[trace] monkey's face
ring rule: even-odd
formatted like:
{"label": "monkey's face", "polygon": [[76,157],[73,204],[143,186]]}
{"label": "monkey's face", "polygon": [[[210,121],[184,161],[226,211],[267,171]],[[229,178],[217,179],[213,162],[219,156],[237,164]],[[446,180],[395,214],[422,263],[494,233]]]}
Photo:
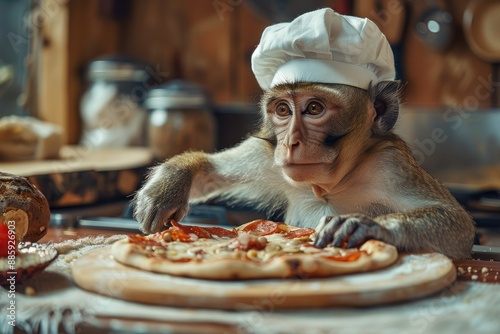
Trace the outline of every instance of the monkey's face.
{"label": "monkey's face", "polygon": [[369,110],[369,101],[368,94],[363,90],[348,86],[305,83],[279,85],[266,93],[262,101],[265,112],[262,132],[263,136],[275,145],[274,156],[275,162],[289,178],[295,181],[316,184],[328,182],[344,160],[356,156],[365,142],[369,138],[375,112]]}

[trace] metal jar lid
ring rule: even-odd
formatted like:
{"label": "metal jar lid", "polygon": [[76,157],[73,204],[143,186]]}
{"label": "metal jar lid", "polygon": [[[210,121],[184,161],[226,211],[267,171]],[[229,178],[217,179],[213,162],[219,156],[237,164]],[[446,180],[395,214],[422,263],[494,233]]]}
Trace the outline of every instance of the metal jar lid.
{"label": "metal jar lid", "polygon": [[89,63],[87,70],[87,78],[91,81],[101,80],[112,81],[118,81],[141,82],[147,79],[149,75],[146,71],[146,64],[139,61],[131,57],[122,55],[118,55],[114,56],[107,56],[98,58]]}
{"label": "metal jar lid", "polygon": [[174,80],[150,90],[144,103],[145,108],[150,110],[159,109],[201,109],[209,107],[210,103],[208,96],[204,89],[200,86],[194,83],[188,82],[181,80]]}

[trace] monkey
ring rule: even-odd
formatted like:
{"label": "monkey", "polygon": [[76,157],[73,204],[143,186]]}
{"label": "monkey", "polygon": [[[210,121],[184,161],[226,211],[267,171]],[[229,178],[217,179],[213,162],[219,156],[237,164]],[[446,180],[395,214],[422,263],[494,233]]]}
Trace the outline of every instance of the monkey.
{"label": "monkey", "polygon": [[348,248],[357,247],[369,239],[375,239],[394,245],[400,252],[439,252],[453,259],[470,257],[475,233],[475,224],[467,212],[455,199],[441,182],[430,175],[417,163],[406,143],[392,131],[398,118],[401,102],[401,83],[395,79],[371,85],[366,89],[343,84],[304,82],[286,82],[271,88],[263,93],[260,103],[261,124],[256,132],[234,147],[213,153],[186,152],[171,158],[152,168],[143,186],[134,197],[134,214],[145,234],[162,230],[170,219],[180,220],[188,213],[188,203],[200,203],[215,198],[222,198],[234,203],[249,203],[271,214],[282,213],[286,224],[317,229],[314,245],[321,248],[329,244],[340,248],[346,241]]}

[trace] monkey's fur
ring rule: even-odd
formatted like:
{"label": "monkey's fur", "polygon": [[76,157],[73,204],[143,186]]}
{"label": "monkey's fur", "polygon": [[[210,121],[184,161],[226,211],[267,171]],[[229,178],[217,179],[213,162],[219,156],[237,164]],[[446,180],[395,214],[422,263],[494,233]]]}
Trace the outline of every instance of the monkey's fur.
{"label": "monkey's fur", "polygon": [[375,238],[394,245],[401,251],[438,251],[452,258],[469,258],[476,228],[470,217],[440,182],[429,175],[417,164],[406,144],[396,135],[390,132],[396,121],[400,106],[399,82],[388,80],[366,90],[344,85],[307,83],[282,84],[265,92],[261,101],[262,124],[259,131],[236,147],[213,154],[190,152],[176,156],[152,169],[145,185],[135,196],[135,216],[142,225],[143,231],[148,233],[161,230],[170,218],[180,220],[188,211],[188,202],[201,202],[216,197],[253,204],[260,208],[284,213],[285,222],[292,225],[317,228],[316,247],[323,247],[332,242],[335,247],[348,240],[348,247],[358,246],[368,239]]}

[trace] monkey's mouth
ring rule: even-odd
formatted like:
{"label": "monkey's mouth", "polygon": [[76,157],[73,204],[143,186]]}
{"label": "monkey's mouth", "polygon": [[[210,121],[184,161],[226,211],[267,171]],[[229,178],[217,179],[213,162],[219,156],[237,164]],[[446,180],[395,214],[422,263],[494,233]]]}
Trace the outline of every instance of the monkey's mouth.
{"label": "monkey's mouth", "polygon": [[313,163],[287,163],[283,164],[282,168],[306,168],[316,166],[324,165],[324,163],[320,162],[315,162]]}
{"label": "monkey's mouth", "polygon": [[325,163],[326,162],[318,161],[300,161],[286,160],[284,161],[283,161],[280,167],[285,168],[306,168],[311,167],[324,165]]}
{"label": "monkey's mouth", "polygon": [[323,174],[323,169],[326,164],[318,162],[319,163],[287,163],[282,166],[283,172],[289,177],[295,181],[309,181],[315,178],[315,176]]}

